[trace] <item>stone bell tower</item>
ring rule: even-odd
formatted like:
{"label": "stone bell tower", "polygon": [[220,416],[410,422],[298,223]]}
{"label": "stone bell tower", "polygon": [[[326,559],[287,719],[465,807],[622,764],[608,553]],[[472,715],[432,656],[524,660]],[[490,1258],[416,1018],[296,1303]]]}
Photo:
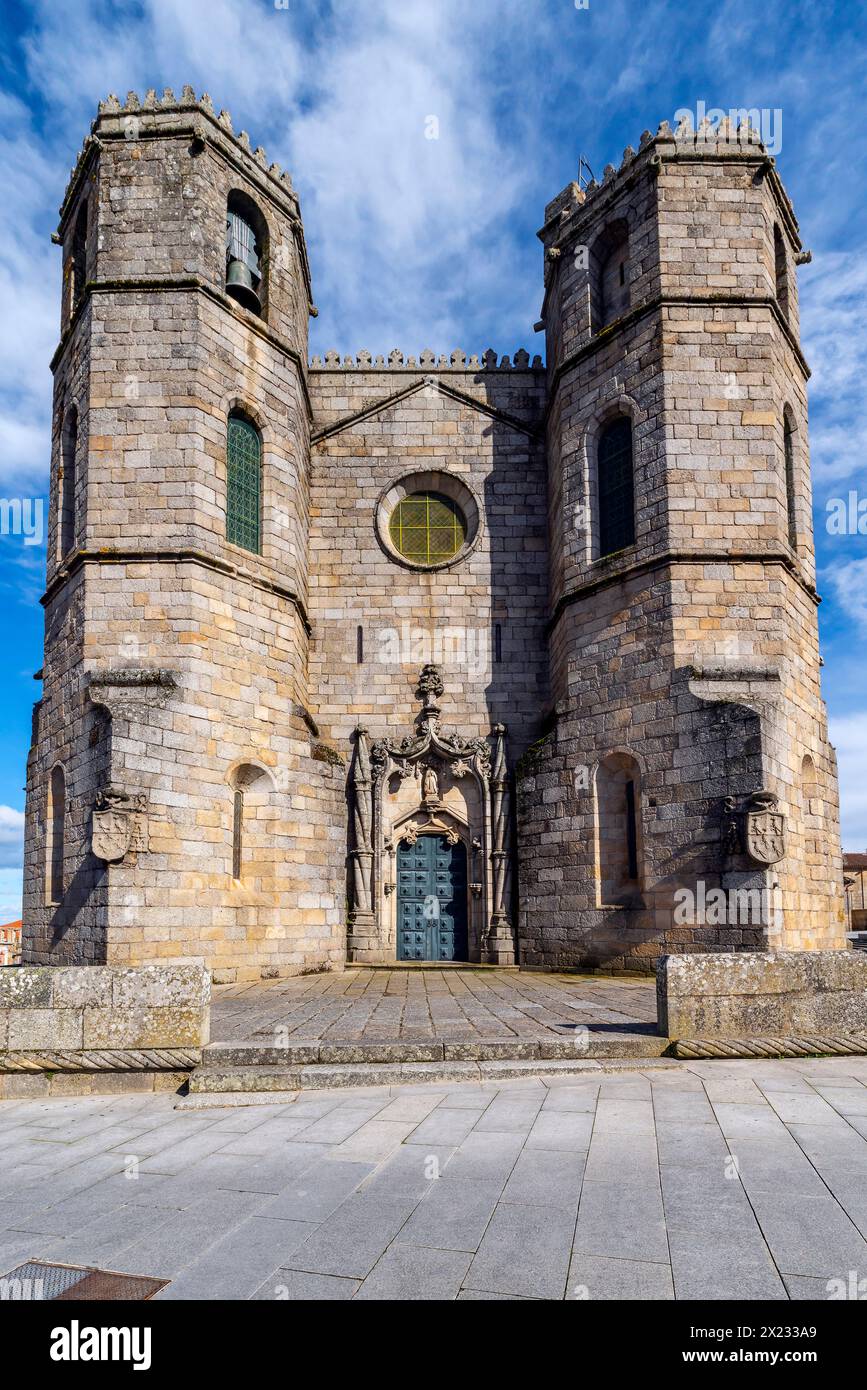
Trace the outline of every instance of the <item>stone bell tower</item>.
{"label": "stone bell tower", "polygon": [[553,728],[523,761],[518,788],[522,963],[643,970],[663,952],[840,946],[844,943],[835,761],[820,691],[806,401],[807,367],[799,343],[796,266],[804,261],[796,219],[774,164],[748,123],[735,128],[726,121],[718,128],[663,125],[586,189],[572,183],[547,207],[543,230],[549,395],[548,450]]}
{"label": "stone bell tower", "polygon": [[251,978],[343,958],[344,853],[332,829],[344,819],[343,774],[319,743],[307,708],[309,403],[305,378],[310,281],[298,200],[289,178],[203,97],[185,91],[104,101],[72,174],[55,239],[63,246],[64,292],[60,343],[54,358],[54,418],[43,700],[37,705],[28,771],[24,961],[140,964],[156,957],[204,957],[218,979]]}

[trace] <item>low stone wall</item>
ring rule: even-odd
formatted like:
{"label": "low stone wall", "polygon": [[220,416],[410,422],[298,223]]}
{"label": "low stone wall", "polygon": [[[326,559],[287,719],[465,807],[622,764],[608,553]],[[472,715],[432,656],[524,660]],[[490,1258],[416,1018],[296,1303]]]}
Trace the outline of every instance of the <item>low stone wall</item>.
{"label": "low stone wall", "polygon": [[867,1034],[867,954],[848,950],[803,952],[741,952],[666,956],[658,963],[657,982],[659,1032],[675,1040],[698,1039],[800,1038],[849,1039]]}
{"label": "low stone wall", "polygon": [[[201,963],[134,967],[92,966],[68,967],[0,967],[0,1095],[47,1094],[46,1087],[10,1085],[11,1078],[49,1078],[55,1074],[110,1075],[133,1072],[141,1076],[141,1088],[148,1088],[144,1078],[159,1073],[185,1074],[198,1063],[209,1038],[210,975]],[[59,1090],[74,1089],[71,1082]]]}

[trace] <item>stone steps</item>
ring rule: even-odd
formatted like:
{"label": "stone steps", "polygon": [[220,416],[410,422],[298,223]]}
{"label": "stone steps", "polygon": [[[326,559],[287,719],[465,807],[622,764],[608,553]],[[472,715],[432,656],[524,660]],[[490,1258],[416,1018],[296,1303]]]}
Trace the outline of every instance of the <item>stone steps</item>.
{"label": "stone steps", "polygon": [[562,1076],[649,1067],[677,1068],[680,1064],[672,1058],[655,1056],[647,1058],[607,1058],[579,1060],[514,1060],[506,1061],[373,1064],[366,1063],[339,1066],[319,1065],[303,1067],[252,1066],[248,1067],[200,1067],[192,1074],[188,1096],[179,1108],[198,1108],[210,1101],[233,1105],[257,1102],[251,1097],[261,1097],[264,1103],[288,1102],[300,1090],[403,1085],[425,1083],[493,1082],[523,1077]]}
{"label": "stone steps", "polygon": [[293,1092],[301,1089],[400,1084],[421,1081],[464,1081],[532,1074],[539,1075],[578,1072],[610,1062],[661,1058],[671,1044],[669,1039],[650,1033],[602,1032],[581,1035],[580,1039],[494,1039],[482,1041],[300,1042],[283,1047],[231,1042],[214,1043],[205,1049],[201,1062],[190,1078],[190,1094]]}

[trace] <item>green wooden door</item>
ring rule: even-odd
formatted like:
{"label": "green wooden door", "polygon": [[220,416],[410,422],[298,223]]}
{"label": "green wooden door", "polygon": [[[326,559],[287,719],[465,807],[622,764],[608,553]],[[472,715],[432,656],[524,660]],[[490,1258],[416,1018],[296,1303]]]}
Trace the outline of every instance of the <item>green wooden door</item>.
{"label": "green wooden door", "polygon": [[419,835],[415,845],[400,841],[397,853],[397,958],[401,960],[467,960],[467,875],[465,846],[460,842],[450,846],[445,835]]}

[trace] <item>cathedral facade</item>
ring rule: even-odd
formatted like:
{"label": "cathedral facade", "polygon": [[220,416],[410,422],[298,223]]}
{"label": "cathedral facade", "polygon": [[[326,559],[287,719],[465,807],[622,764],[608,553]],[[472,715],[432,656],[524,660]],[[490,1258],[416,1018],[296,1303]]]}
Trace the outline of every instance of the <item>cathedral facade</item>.
{"label": "cathedral facade", "polygon": [[845,932],[835,766],[820,690],[804,361],[799,342],[796,266],[805,259],[793,211],[773,162],[750,127],[648,132],[598,184],[570,184],[544,210],[544,363],[527,351],[308,358],[308,322],[315,310],[298,197],[288,176],[190,88],[102,103],[65,193],[56,240],[63,246],[63,322],[56,352],[44,667],[28,765],[23,960],[30,963],[132,964],[203,957],[217,981],[248,980],[363,963],[462,961],[542,968],[650,971],[659,955],[678,951],[837,948]]}

